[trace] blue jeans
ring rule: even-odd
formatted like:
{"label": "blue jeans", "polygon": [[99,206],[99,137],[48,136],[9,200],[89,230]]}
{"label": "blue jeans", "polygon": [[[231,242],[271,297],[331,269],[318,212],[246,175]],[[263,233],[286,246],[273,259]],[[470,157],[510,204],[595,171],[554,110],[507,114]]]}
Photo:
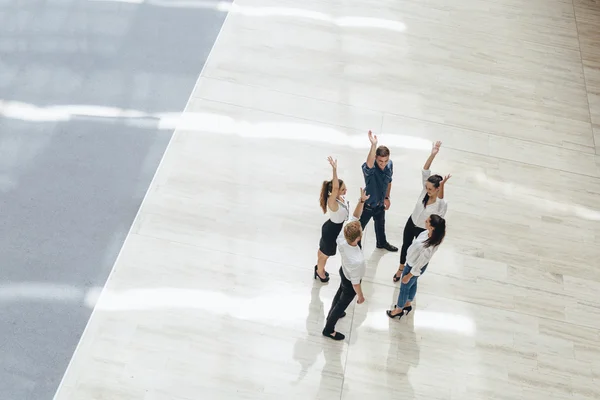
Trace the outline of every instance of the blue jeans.
{"label": "blue jeans", "polygon": [[[417,288],[417,284],[419,276],[412,276],[407,284],[401,282],[400,290],[397,303],[397,307],[403,308],[407,302],[412,302],[416,296]],[[407,264],[406,264],[403,271],[402,276],[406,275],[410,272],[412,268]],[[423,267],[421,271],[421,275],[424,274],[427,268],[428,264]]]}

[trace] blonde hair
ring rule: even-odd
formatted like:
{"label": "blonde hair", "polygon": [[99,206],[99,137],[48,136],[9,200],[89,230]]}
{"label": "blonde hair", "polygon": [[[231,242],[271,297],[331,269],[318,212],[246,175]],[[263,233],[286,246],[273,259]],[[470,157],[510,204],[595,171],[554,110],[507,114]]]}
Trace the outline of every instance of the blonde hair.
{"label": "blonde hair", "polygon": [[362,236],[362,228],[360,222],[361,221],[353,221],[345,225],[344,230],[344,236],[348,243],[352,243]]}

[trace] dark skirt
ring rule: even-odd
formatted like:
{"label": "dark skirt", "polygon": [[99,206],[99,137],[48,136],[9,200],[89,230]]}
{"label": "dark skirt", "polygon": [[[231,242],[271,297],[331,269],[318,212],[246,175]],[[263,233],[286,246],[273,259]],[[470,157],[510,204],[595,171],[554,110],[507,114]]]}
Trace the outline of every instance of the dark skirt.
{"label": "dark skirt", "polygon": [[322,226],[322,231],[321,238],[319,244],[319,250],[324,254],[330,257],[336,255],[337,245],[336,240],[342,229],[344,223],[335,223],[328,219]]}

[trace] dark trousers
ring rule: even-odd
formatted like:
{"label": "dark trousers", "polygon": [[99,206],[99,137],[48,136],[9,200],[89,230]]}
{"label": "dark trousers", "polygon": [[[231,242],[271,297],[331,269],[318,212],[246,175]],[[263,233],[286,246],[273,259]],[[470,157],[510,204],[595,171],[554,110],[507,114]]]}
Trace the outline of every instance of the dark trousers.
{"label": "dark trousers", "polygon": [[366,226],[372,217],[373,218],[375,227],[376,243],[377,247],[381,247],[387,244],[387,240],[385,230],[385,209],[383,205],[379,206],[375,206],[365,205],[362,213],[360,218],[360,222],[363,229],[363,231]]}
{"label": "dark trousers", "polygon": [[341,279],[340,287],[336,293],[332,302],[331,308],[328,314],[326,324],[323,332],[326,334],[334,333],[336,324],[356,295],[356,293],[350,280],[346,278],[341,267],[339,271]]}
{"label": "dark trousers", "polygon": [[405,226],[403,236],[403,242],[401,250],[400,259],[400,264],[404,265],[406,262],[407,252],[414,239],[421,233],[426,229],[415,226],[411,215],[408,219]]}

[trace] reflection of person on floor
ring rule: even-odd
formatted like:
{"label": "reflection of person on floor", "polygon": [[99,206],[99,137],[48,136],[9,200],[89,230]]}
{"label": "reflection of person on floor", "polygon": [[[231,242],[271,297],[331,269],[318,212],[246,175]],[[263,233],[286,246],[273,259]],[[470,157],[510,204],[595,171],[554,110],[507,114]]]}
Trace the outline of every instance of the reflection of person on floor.
{"label": "reflection of person on floor", "polygon": [[404,268],[401,282],[400,291],[397,302],[393,310],[385,311],[390,318],[400,317],[407,314],[412,310],[412,302],[416,295],[418,278],[426,271],[428,264],[442,242],[445,236],[446,228],[446,223],[444,219],[438,215],[432,214],[425,222],[426,230],[421,233],[415,240],[408,249],[407,256],[407,262]]}
{"label": "reflection of person on floor", "polygon": [[333,300],[332,305],[327,318],[326,324],[323,330],[322,334],[335,340],[343,340],[346,336],[335,331],[335,326],[338,320],[346,315],[345,311],[356,295],[358,295],[357,303],[360,304],[365,301],[361,286],[361,282],[366,272],[366,263],[362,249],[357,245],[362,237],[362,229],[359,218],[363,210],[363,205],[369,198],[361,187],[361,197],[354,211],[353,216],[344,227],[337,239],[337,244],[341,257],[342,265],[339,271],[341,279],[340,286]]}
{"label": "reflection of person on floor", "polygon": [[323,224],[321,237],[319,245],[317,264],[314,270],[314,278],[319,280],[324,283],[329,281],[329,275],[325,270],[325,266],[328,258],[336,254],[336,240],[343,226],[344,221],[348,220],[349,212],[349,204],[344,197],[346,193],[346,187],[344,183],[337,175],[337,161],[330,157],[327,158],[332,167],[333,173],[332,180],[323,182],[320,197],[320,205],[324,213],[329,212],[329,219]]}
{"label": "reflection of person on floor", "polygon": [[426,230],[425,222],[430,215],[436,214],[444,218],[447,210],[447,204],[444,199],[444,190],[445,184],[452,175],[447,175],[445,179],[438,175],[431,175],[430,166],[438,153],[442,143],[438,141],[433,143],[431,153],[423,166],[422,175],[422,180],[423,188],[420,194],[411,216],[409,216],[404,228],[403,239],[403,243],[400,254],[400,265],[398,271],[394,274],[393,281],[398,282],[405,266],[408,248],[416,237]]}
{"label": "reflection of person on floor", "polygon": [[325,363],[321,372],[321,377],[318,391],[314,399],[317,400],[327,400],[339,398],[341,389],[344,387],[344,367],[342,363],[343,348],[332,343],[323,344],[323,351]]}
{"label": "reflection of person on floor", "polygon": [[410,382],[409,375],[411,369],[418,367],[420,362],[420,345],[415,331],[413,318],[408,320],[406,325],[402,324],[401,330],[394,329],[390,329],[389,346],[386,368],[386,387],[389,391],[391,399],[397,397],[392,397],[394,393],[402,392],[402,399],[414,399],[414,390]]}
{"label": "reflection of person on floor", "polygon": [[368,134],[371,146],[366,162],[362,165],[362,169],[365,181],[365,189],[370,197],[366,203],[360,219],[363,230],[366,226],[372,217],[374,221],[376,240],[376,248],[383,249],[393,252],[398,251],[398,248],[390,244],[387,240],[385,230],[385,212],[391,207],[390,197],[391,193],[393,170],[393,164],[390,158],[390,150],[385,146],[381,146],[377,147],[377,138],[370,130]]}
{"label": "reflection of person on floor", "polygon": [[308,373],[310,369],[317,360],[319,355],[323,351],[323,346],[319,342],[314,340],[312,335],[316,328],[323,326],[324,317],[323,303],[320,298],[320,290],[324,285],[314,286],[311,292],[311,301],[309,305],[308,314],[306,321],[306,337],[300,338],[296,341],[294,348],[293,357],[301,365],[301,370],[297,380],[292,384],[296,385],[300,383]]}

